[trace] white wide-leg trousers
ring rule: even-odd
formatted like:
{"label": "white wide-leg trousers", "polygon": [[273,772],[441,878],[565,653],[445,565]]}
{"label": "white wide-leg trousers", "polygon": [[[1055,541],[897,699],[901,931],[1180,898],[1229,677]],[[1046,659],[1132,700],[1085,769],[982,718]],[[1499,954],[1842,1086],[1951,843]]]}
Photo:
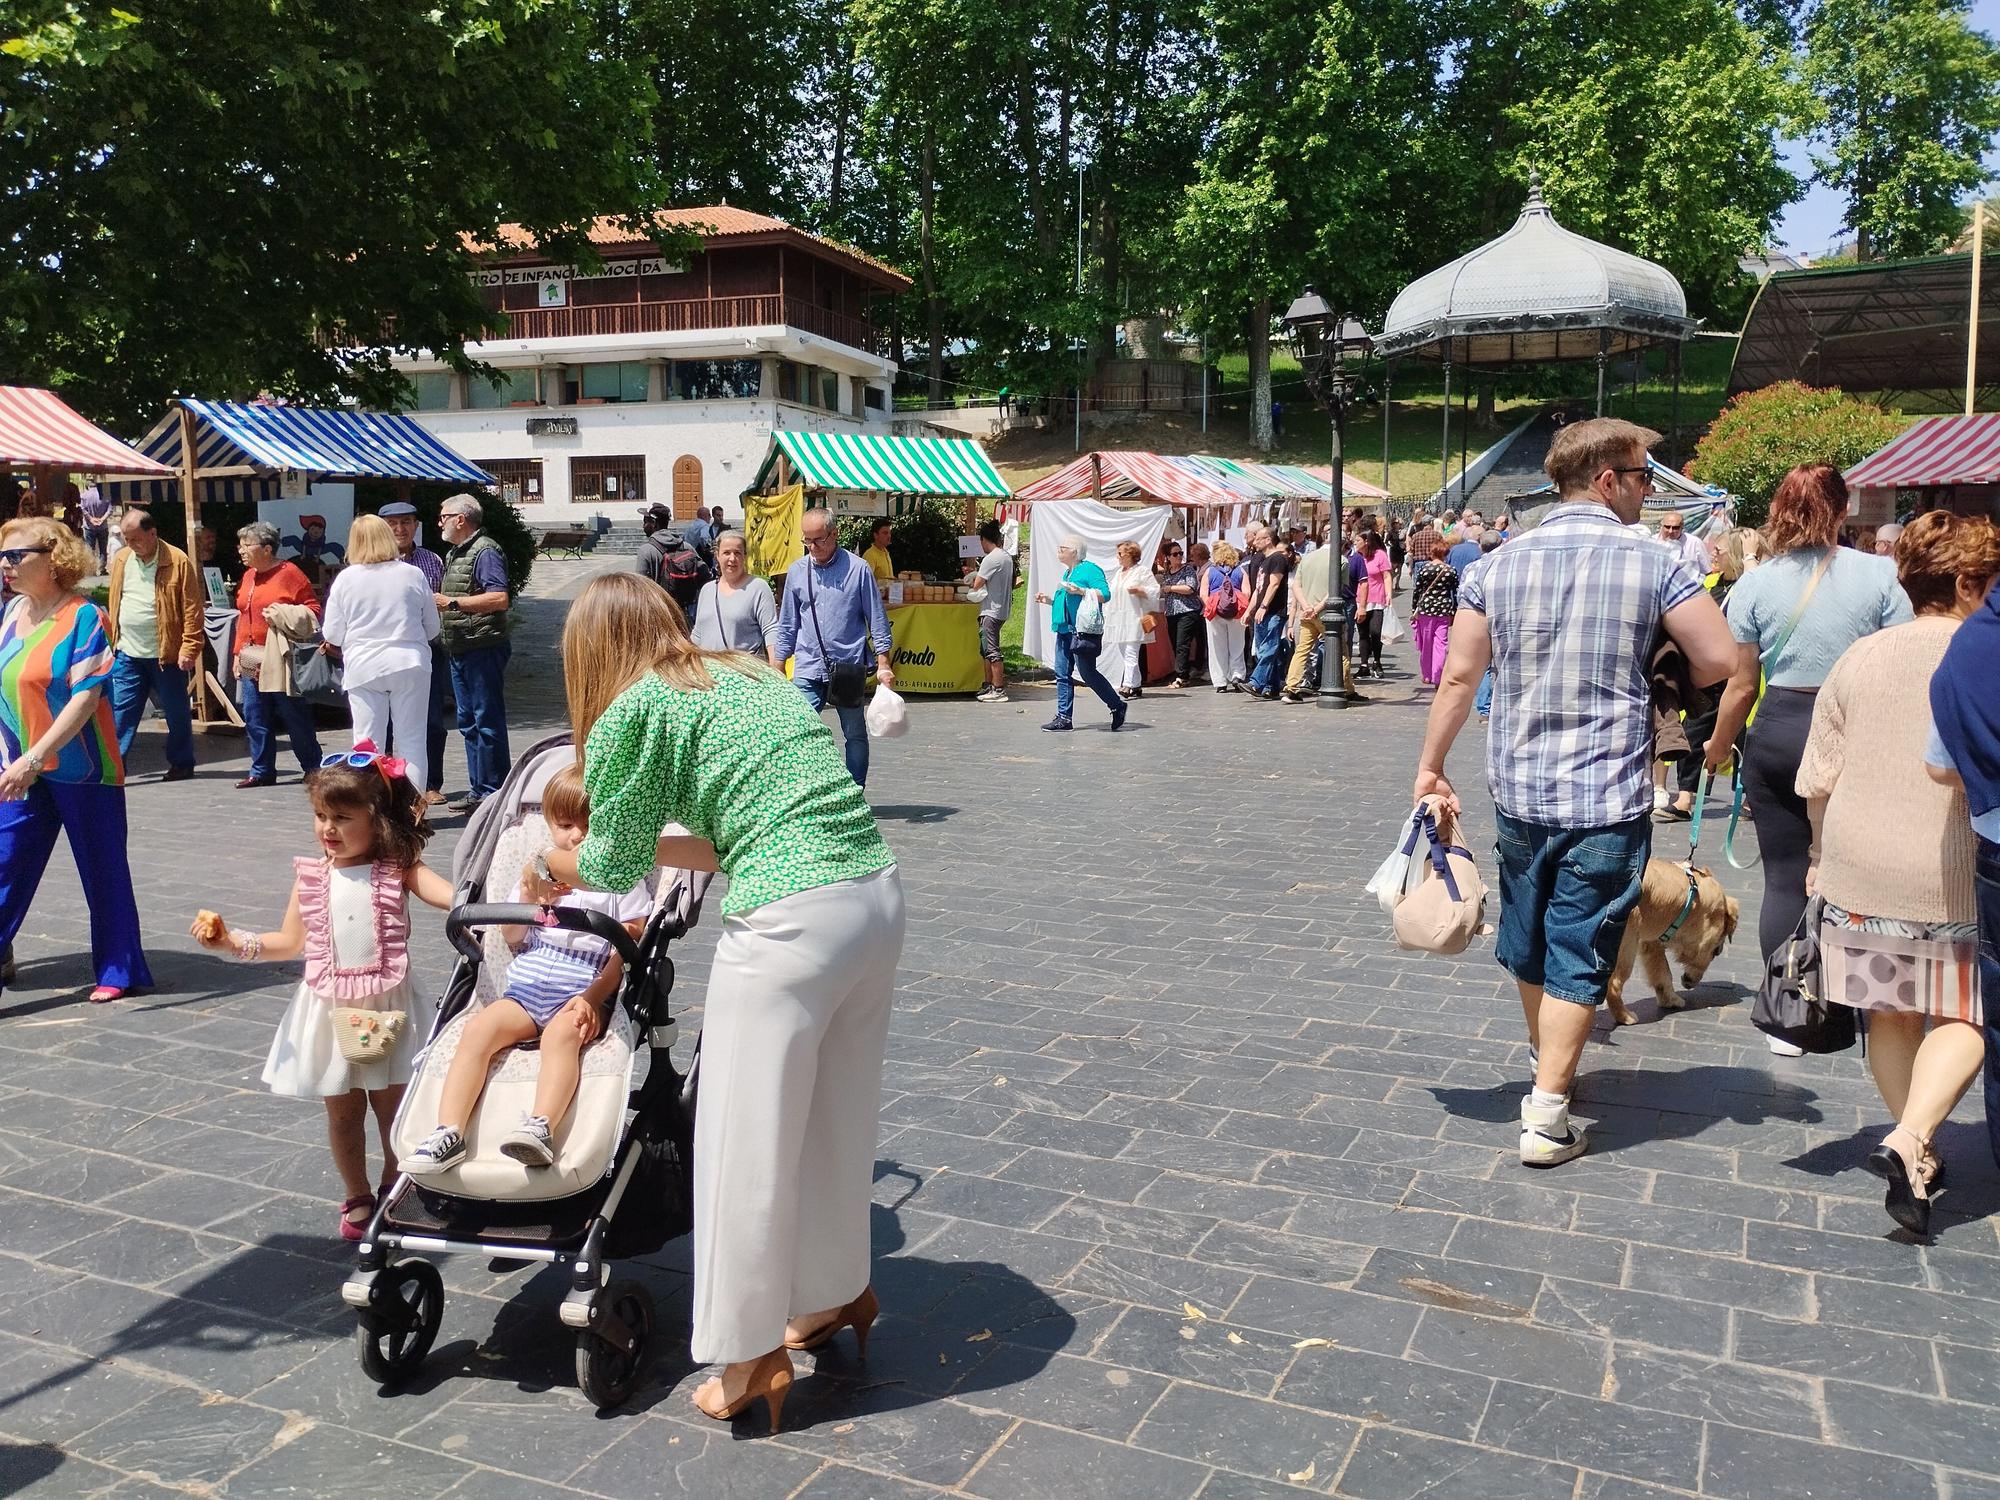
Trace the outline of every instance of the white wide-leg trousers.
{"label": "white wide-leg trousers", "polygon": [[781,1346],[787,1317],[839,1307],[856,1297],[870,1281],[870,1219],[882,1076],[895,973],[904,941],[904,899],[894,867],[866,877],[806,891],[725,919],[712,967],[704,1013],[695,1142],[694,1313],[691,1353],[704,1364],[747,1361]]}
{"label": "white wide-leg trousers", "polygon": [[379,676],[363,686],[346,690],[351,712],[354,741],[370,740],[379,749],[390,746],[392,727],[394,752],[408,763],[408,777],[421,794],[427,784],[427,737],[430,697],[430,671],[428,667],[405,668]]}
{"label": "white wide-leg trousers", "polygon": [[1245,626],[1241,619],[1212,618],[1205,621],[1208,646],[1209,676],[1212,684],[1219,687],[1231,682],[1243,680],[1246,674],[1245,649]]}

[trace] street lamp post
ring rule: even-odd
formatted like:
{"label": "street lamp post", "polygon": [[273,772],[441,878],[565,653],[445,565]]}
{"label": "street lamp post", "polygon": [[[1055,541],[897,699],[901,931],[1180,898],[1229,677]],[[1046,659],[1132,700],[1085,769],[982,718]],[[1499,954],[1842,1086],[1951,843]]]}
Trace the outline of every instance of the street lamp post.
{"label": "street lamp post", "polygon": [[1333,549],[1329,568],[1330,588],[1320,616],[1323,627],[1319,703],[1328,708],[1343,708],[1349,702],[1347,568],[1339,550],[1344,534],[1344,445],[1346,410],[1352,396],[1349,366],[1366,360],[1373,345],[1363,325],[1354,317],[1335,314],[1313,286],[1307,286],[1289,309],[1283,321],[1310,393],[1329,414],[1331,437],[1330,489],[1331,501],[1330,528],[1324,545]]}

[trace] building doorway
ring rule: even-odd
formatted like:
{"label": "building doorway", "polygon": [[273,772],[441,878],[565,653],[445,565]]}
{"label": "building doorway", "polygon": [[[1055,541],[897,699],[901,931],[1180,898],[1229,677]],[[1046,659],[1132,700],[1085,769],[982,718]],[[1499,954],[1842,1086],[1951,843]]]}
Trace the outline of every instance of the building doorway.
{"label": "building doorway", "polygon": [[672,472],[672,502],[674,518],[679,522],[694,519],[696,510],[704,504],[703,478],[701,461],[693,455],[683,455],[675,460]]}

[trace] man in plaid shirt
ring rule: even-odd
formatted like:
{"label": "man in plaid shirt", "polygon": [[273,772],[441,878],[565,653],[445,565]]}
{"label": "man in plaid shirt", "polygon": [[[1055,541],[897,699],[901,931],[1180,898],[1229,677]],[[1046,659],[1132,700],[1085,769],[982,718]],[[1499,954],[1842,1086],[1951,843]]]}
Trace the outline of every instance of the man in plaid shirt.
{"label": "man in plaid shirt", "polygon": [[1671,551],[1629,531],[1652,484],[1646,453],[1660,434],[1624,421],[1599,419],[1564,426],[1544,462],[1562,498],[1537,529],[1471,564],[1463,574],[1441,689],[1432,705],[1414,790],[1417,800],[1437,794],[1456,811],[1459,800],[1443,768],[1489,662],[1497,678],[1485,760],[1496,811],[1500,921],[1495,956],[1518,982],[1536,1077],[1521,1109],[1520,1158],[1528,1166],[1553,1166],[1585,1151],[1585,1135],[1567,1116],[1574,1075],[1639,891],[1651,837],[1651,659],[1663,630],[1680,646],[1696,685],[1719,683],[1731,673],[1737,653],[1727,623],[1698,576]]}

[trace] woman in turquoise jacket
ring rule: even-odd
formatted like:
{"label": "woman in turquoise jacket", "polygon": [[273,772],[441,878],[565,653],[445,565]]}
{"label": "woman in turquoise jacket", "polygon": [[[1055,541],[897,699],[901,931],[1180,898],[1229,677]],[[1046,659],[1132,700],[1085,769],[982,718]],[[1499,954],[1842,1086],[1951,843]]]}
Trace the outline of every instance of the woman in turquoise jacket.
{"label": "woman in turquoise jacket", "polygon": [[[1082,538],[1071,534],[1059,543],[1058,554],[1065,571],[1053,594],[1037,594],[1038,602],[1052,605],[1051,624],[1056,640],[1057,711],[1055,717],[1042,728],[1060,733],[1072,729],[1073,687],[1072,668],[1110,710],[1112,731],[1117,731],[1124,723],[1128,705],[1121,701],[1096,664],[1102,648],[1102,605],[1110,598],[1109,584],[1101,568],[1084,556]],[[1095,595],[1094,629],[1078,630],[1078,622],[1084,598]]]}

